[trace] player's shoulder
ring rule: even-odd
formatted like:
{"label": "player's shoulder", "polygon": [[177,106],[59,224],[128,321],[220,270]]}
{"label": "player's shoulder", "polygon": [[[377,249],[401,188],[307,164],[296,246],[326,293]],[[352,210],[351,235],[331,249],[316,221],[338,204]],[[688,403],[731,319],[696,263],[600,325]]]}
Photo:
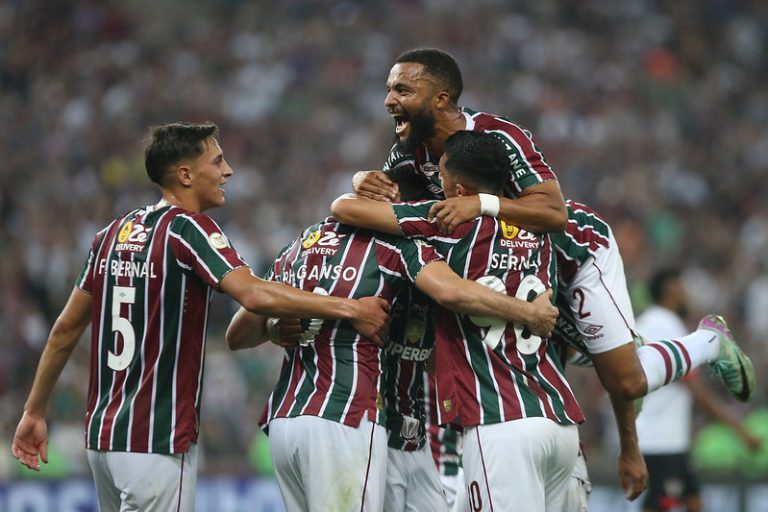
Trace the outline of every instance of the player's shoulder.
{"label": "player's shoulder", "polygon": [[529,134],[530,132],[507,116],[481,111],[476,111],[466,108],[462,108],[463,112],[473,121],[475,130],[489,132],[524,133]]}

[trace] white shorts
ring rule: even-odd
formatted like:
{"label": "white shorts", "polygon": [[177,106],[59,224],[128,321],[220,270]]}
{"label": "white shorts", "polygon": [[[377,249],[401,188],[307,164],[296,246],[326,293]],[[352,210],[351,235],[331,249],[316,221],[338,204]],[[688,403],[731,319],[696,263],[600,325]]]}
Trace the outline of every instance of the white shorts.
{"label": "white shorts", "polygon": [[194,510],[197,469],[197,445],[193,443],[187,453],[171,454],[163,454],[86,450],[87,458],[92,471],[100,510],[105,511],[136,512],[185,512]]}
{"label": "white shorts", "polygon": [[491,511],[562,512],[567,494],[569,482],[579,449],[578,431],[576,425],[561,425],[549,419],[536,417],[509,421],[503,423],[473,427],[465,430],[463,460],[464,475],[469,509],[473,511]]}
{"label": "white shorts", "polygon": [[287,510],[326,512],[332,510],[341,512],[354,511],[379,512],[383,510],[387,460],[387,435],[384,427],[371,422],[365,416],[357,428],[314,416],[300,416],[292,418],[276,418],[269,422],[269,447],[276,476]]}
{"label": "white shorts", "polygon": [[387,478],[384,510],[388,511],[417,512],[448,512],[448,506],[437,469],[426,444],[422,449],[408,452],[393,448],[388,448]]}
{"label": "white shorts", "polygon": [[611,232],[609,247],[597,249],[595,257],[589,259],[581,265],[570,282],[562,286],[558,293],[567,300],[574,324],[583,338],[589,354],[599,354],[634,341],[635,321],[627,286],[623,263],[616,241]]}
{"label": "white shorts", "polygon": [[588,498],[591,493],[592,487],[589,477],[585,460],[580,449],[571,477],[567,495],[563,512],[588,512]]}

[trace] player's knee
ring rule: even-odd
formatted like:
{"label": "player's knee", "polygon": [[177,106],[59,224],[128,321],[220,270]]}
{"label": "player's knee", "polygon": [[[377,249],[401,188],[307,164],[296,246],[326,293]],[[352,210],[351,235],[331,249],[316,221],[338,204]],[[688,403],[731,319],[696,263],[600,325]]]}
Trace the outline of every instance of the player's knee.
{"label": "player's knee", "polygon": [[626,375],[619,379],[607,383],[606,389],[612,396],[626,400],[632,400],[643,397],[645,395],[647,388],[647,384],[644,375],[640,374],[641,375]]}

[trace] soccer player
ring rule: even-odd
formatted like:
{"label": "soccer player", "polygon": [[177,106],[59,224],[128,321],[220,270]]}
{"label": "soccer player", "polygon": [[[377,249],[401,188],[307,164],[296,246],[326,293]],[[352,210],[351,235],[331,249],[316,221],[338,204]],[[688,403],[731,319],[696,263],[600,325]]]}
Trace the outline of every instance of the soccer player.
{"label": "soccer player", "polygon": [[[755,378],[751,362],[737,346],[722,317],[703,319],[699,330],[673,343],[655,344],[635,352],[634,320],[619,252],[608,225],[587,206],[567,201],[566,226],[553,222],[553,212],[560,211],[554,196],[560,197],[554,176],[528,135],[506,119],[457,107],[462,81],[458,65],[450,55],[434,48],[408,51],[399,57],[388,78],[385,104],[395,120],[398,141],[391,150],[384,169],[404,169],[421,177],[426,189],[439,199],[444,197],[434,163],[442,152],[445,139],[459,129],[483,131],[494,134],[504,142],[510,162],[508,182],[499,197],[486,194],[451,197],[435,204],[430,213],[444,233],[451,233],[459,225],[486,213],[524,229],[551,232],[561,272],[558,300],[561,310],[557,332],[590,355],[602,384],[610,394],[626,429],[630,427],[628,406],[619,402],[638,398],[681,377],[694,367],[708,362],[734,395],[744,402],[754,394]],[[382,171],[363,171],[356,174],[353,183],[356,193],[372,199],[391,200],[397,187]],[[620,458],[620,479],[625,490],[631,486],[630,497],[637,496],[644,485],[645,473],[636,454]]]}
{"label": "soccer player", "polygon": [[[378,346],[360,338],[346,323],[325,321],[315,335],[287,352],[281,374],[262,417],[261,425],[268,429],[271,454],[278,482],[288,510],[382,510],[386,480],[387,440],[382,399],[383,383],[387,376]],[[332,217],[307,229],[283,250],[275,261],[268,278],[320,294],[343,297],[373,294],[391,301],[399,291],[412,284],[444,307],[467,315],[502,318],[501,322],[513,321],[535,333],[547,333],[554,324],[556,311],[550,302],[551,292],[544,293],[532,303],[489,290],[480,284],[459,278],[428,244],[395,236],[389,236],[341,224]],[[225,336],[232,349],[252,347],[264,342],[268,336],[268,319],[241,309],[236,313]],[[426,348],[403,347],[419,359]],[[410,434],[413,423],[409,423],[405,434]]]}
{"label": "soccer player", "polygon": [[[731,414],[720,400],[709,389],[695,370],[678,382],[659,389],[644,399],[643,411],[636,421],[640,446],[648,467],[649,477],[649,488],[643,500],[643,511],[648,512],[658,512],[685,507],[688,512],[702,511],[698,480],[688,461],[691,439],[691,416],[694,402],[714,418],[730,426],[750,449],[757,450],[760,446],[760,440],[749,432],[740,421]],[[687,331],[682,319],[687,315],[687,296],[679,268],[663,268],[654,273],[649,282],[649,287],[652,303],[637,319],[637,328],[644,338],[655,340],[686,335]]]}
{"label": "soccer player", "polygon": [[[440,309],[435,317],[436,339],[436,373],[439,422],[456,424],[464,428],[463,465],[470,507],[474,510],[532,510],[561,511],[578,448],[577,424],[583,421],[583,416],[557,361],[550,355],[548,338],[533,335],[522,326],[496,322],[487,318],[462,316]],[[485,215],[461,226],[450,235],[443,234],[426,218],[435,201],[390,203],[343,196],[332,204],[332,212],[339,220],[388,233],[426,238],[446,258],[449,266],[469,279],[478,280],[493,288],[521,298],[528,298],[551,288],[555,278],[554,258],[548,236],[529,232]],[[500,193],[509,176],[507,152],[497,137],[477,131],[458,131],[445,140],[444,153],[439,162],[439,176],[446,196]]]}
{"label": "soccer player", "polygon": [[383,299],[370,297],[358,300],[322,296],[256,278],[215,222],[202,212],[225,204],[225,186],[233,173],[219,145],[217,127],[212,124],[169,124],[155,128],[145,152],[147,176],[161,187],[162,197],[157,205],[140,207],[117,218],[95,236],[85,265],[67,302],[50,333],[12,443],[12,454],[30,469],[39,470],[39,457],[47,463],[47,436],[46,413],[53,388],[83,331],[91,324],[91,364],[85,430],[87,452],[101,510],[189,511],[194,509],[198,433],[207,318],[212,290],[227,293],[249,311],[277,316],[300,316],[339,319],[363,336],[381,342],[388,326],[387,305]]}

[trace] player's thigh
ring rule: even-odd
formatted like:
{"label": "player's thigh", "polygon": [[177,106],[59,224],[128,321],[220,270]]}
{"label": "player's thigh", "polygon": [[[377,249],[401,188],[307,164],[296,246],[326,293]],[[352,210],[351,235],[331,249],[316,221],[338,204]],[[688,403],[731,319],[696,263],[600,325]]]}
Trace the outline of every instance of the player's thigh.
{"label": "player's thigh", "polygon": [[552,496],[561,507],[578,450],[578,434],[575,426],[563,426],[545,418],[526,418],[493,425],[483,425],[467,430],[464,440],[463,466],[469,511],[509,510],[512,505],[517,510],[543,511]]}
{"label": "player's thigh", "polygon": [[425,447],[419,450],[408,453],[409,457],[406,462],[408,469],[408,484],[404,509],[391,509],[385,506],[385,510],[404,510],[408,512],[448,512],[448,506],[437,469],[429,452]]}
{"label": "player's thigh", "polygon": [[[270,438],[276,435],[275,445],[282,453],[273,456],[275,470],[284,498],[289,494],[299,494],[290,498],[292,503],[306,503],[302,509],[321,512],[329,510],[348,511],[358,511],[364,499],[364,510],[379,510],[383,508],[387,461],[386,430],[364,418],[356,428],[314,416],[301,416],[293,418],[278,419],[270,421]],[[274,446],[270,440],[270,449]]]}
{"label": "player's thigh", "polygon": [[580,450],[570,478],[563,509],[563,512],[588,512],[588,499],[592,488],[587,469],[586,462]]}
{"label": "player's thigh", "polygon": [[635,324],[633,311],[626,284],[626,279],[618,250],[612,245],[611,248],[601,249],[596,255],[581,266],[571,282],[564,286],[561,292],[567,301],[577,328],[582,336],[590,353],[600,353],[622,345],[634,339]]}
{"label": "player's thigh", "polygon": [[[88,460],[94,471],[94,475],[99,474],[102,481],[97,486],[97,493],[101,508],[105,510],[119,510],[123,512],[154,512],[185,511],[194,509],[197,465],[197,447],[194,443],[187,453],[166,455],[159,454],[121,452],[100,452],[89,450]],[[115,508],[115,494],[120,507]]]}
{"label": "player's thigh", "polygon": [[406,494],[408,486],[406,459],[407,453],[401,450],[394,448],[388,448],[388,459],[386,471],[386,486],[385,493],[384,510],[400,511],[405,510]]}

